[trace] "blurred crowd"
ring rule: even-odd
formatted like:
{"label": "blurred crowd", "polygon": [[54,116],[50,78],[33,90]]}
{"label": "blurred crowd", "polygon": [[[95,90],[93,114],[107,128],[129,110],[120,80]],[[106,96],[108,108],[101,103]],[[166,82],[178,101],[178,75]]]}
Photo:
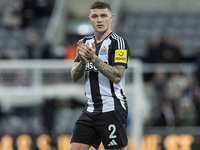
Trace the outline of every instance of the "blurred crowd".
{"label": "blurred crowd", "polygon": [[[0,33],[2,36],[5,35],[0,43],[0,55],[0,59],[74,59],[76,52],[76,47],[75,45],[78,37],[74,36],[66,37],[58,46],[54,47],[49,43],[45,41],[44,36],[53,8],[55,0],[9,0],[5,6],[0,12]],[[7,45],[2,48],[1,45]],[[10,41],[9,43],[6,41]]]}
{"label": "blurred crowd", "polygon": [[16,28],[24,28],[28,26],[35,18],[43,16],[50,15],[52,9],[52,5],[53,1],[51,0],[9,0],[6,9],[4,9],[3,16],[3,22],[4,26],[11,29]]}
{"label": "blurred crowd", "polygon": [[152,107],[151,111],[151,115],[147,124],[147,125],[152,126],[200,126],[200,47],[193,47],[196,49],[193,59],[185,59],[181,52],[182,47],[180,41],[176,38],[170,38],[165,35],[161,35],[158,40],[151,38],[147,42],[147,48],[148,54],[144,62],[149,64],[160,63],[167,63],[171,64],[182,63],[192,63],[196,66],[194,72],[180,72],[175,69],[174,72],[168,72],[163,68],[159,68],[156,72],[152,73],[148,73],[144,75],[144,79],[147,86],[147,96],[149,99]]}
{"label": "blurred crowd", "polygon": [[9,134],[16,135],[24,133],[32,135],[36,135],[45,133],[51,135],[49,136],[53,136],[57,134],[71,134],[73,127],[73,125],[79,116],[79,115],[84,107],[85,104],[80,101],[79,99],[71,98],[62,98],[55,97],[51,98],[44,98],[43,103],[37,105],[25,106],[15,106],[14,108],[10,109],[6,109],[6,106],[0,103],[0,135],[5,134]]}
{"label": "blurred crowd", "polygon": [[186,74],[178,72],[170,73],[156,72],[148,83],[146,83],[149,89],[147,91],[147,96],[150,101],[152,107],[151,112],[151,118],[148,123],[148,125],[157,126],[199,126],[200,124],[200,87],[196,77],[194,74]]}

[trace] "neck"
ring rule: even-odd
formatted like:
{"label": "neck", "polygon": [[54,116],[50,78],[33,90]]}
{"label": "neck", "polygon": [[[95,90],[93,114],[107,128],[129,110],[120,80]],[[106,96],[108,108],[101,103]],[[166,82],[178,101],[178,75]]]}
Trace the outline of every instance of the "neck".
{"label": "neck", "polygon": [[112,31],[111,29],[109,30],[107,30],[107,31],[103,33],[97,32],[95,34],[96,42],[98,43],[104,40]]}

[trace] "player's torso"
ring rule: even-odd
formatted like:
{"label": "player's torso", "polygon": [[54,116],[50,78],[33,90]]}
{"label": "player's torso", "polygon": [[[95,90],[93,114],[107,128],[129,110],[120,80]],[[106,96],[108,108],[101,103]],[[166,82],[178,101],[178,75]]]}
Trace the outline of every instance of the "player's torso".
{"label": "player's torso", "polygon": [[[87,107],[86,106],[87,111],[92,112],[105,112],[112,111],[116,109],[116,101],[120,103],[119,99],[121,98],[122,100],[122,97],[120,93],[119,93],[121,88],[119,83],[119,85],[115,84],[106,77],[99,71],[97,69],[91,62],[87,62],[86,66],[85,77],[85,94],[88,98]],[[113,45],[116,44],[116,40],[115,40],[111,38],[106,38],[105,40],[99,43],[95,43],[95,40],[93,39],[86,40],[84,41],[85,43],[89,42],[90,46],[92,42],[94,42],[96,47],[96,55],[105,63],[109,65],[113,66],[114,62],[114,56],[113,54],[115,49],[113,49]],[[120,95],[120,98],[119,98],[115,95]],[[121,104],[117,104],[117,106],[121,106]]]}

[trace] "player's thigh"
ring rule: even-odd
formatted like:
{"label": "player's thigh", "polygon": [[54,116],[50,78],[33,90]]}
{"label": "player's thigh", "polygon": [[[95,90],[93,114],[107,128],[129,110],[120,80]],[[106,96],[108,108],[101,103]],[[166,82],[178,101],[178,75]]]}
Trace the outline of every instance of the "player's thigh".
{"label": "player's thigh", "polygon": [[69,150],[89,150],[90,146],[86,144],[78,143],[71,143],[70,148]]}
{"label": "player's thigh", "polygon": [[[127,146],[128,142],[126,131],[126,125],[127,113],[125,110],[119,109],[118,110],[111,112],[105,113],[100,116],[99,117],[101,122],[103,119],[103,123],[100,124],[97,129],[100,136],[104,145],[105,149],[120,149]],[[103,126],[100,125],[103,124]],[[124,150],[123,148],[122,150]]]}
{"label": "player's thigh", "polygon": [[101,142],[93,126],[93,124],[92,120],[87,114],[83,112],[77,121],[76,121],[72,135],[71,142],[72,143],[79,143],[88,145],[92,146],[96,148],[98,148]]}

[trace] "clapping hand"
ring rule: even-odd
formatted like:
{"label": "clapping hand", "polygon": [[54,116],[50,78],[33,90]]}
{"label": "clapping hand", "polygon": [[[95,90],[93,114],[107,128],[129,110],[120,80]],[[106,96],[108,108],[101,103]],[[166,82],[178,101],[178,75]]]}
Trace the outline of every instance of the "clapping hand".
{"label": "clapping hand", "polygon": [[89,45],[89,43],[83,44],[83,43],[80,39],[77,44],[78,50],[79,59],[84,63],[86,63],[87,59],[88,60],[92,62],[94,62],[94,60],[95,60],[97,56],[95,52],[96,52],[96,48],[94,43],[91,43],[92,46]]}

